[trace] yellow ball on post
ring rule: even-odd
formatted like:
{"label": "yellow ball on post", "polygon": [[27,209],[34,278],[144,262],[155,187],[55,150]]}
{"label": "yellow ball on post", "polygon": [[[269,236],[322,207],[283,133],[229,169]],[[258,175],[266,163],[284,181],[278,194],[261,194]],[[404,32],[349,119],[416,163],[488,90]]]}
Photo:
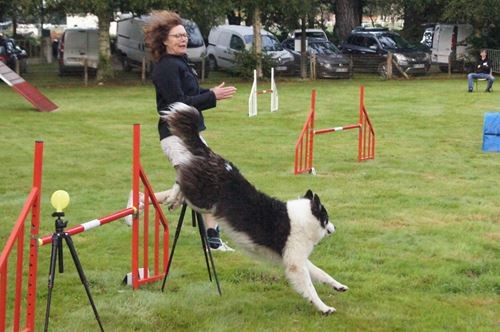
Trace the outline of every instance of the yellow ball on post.
{"label": "yellow ball on post", "polygon": [[63,211],[68,205],[70,201],[70,199],[69,195],[66,191],[62,190],[56,190],[52,195],[50,200],[52,205],[56,210],[56,212],[63,212]]}

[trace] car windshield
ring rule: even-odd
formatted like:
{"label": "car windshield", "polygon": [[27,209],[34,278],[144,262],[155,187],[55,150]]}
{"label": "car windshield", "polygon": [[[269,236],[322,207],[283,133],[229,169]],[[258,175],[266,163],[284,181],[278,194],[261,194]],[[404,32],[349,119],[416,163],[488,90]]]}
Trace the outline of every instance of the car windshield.
{"label": "car windshield", "polygon": [[[262,41],[262,50],[265,51],[282,51],[283,49],[282,45],[281,45],[276,37],[272,35],[261,35]],[[252,45],[253,39],[253,35],[245,35],[244,40],[245,38],[245,43],[249,45]]]}
{"label": "car windshield", "polygon": [[311,41],[308,46],[309,50],[312,54],[323,55],[334,55],[340,53],[339,49],[332,43],[328,42],[324,42],[320,43],[316,42],[312,43]]}
{"label": "car windshield", "polygon": [[394,49],[406,49],[411,48],[411,45],[404,39],[400,36],[396,34],[386,33],[379,35],[379,40],[383,47],[383,48]]}

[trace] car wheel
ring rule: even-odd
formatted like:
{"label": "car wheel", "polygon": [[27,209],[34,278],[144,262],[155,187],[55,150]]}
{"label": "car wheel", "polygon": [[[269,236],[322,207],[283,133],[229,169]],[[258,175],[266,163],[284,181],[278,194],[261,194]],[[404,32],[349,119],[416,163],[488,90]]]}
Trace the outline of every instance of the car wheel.
{"label": "car wheel", "polygon": [[387,66],[385,62],[383,62],[379,64],[377,71],[381,78],[383,79],[387,79],[388,75],[387,68]]}
{"label": "car wheel", "polygon": [[209,55],[208,60],[208,66],[210,71],[214,71],[217,70],[218,66],[217,67],[217,62],[214,56],[213,55]]}

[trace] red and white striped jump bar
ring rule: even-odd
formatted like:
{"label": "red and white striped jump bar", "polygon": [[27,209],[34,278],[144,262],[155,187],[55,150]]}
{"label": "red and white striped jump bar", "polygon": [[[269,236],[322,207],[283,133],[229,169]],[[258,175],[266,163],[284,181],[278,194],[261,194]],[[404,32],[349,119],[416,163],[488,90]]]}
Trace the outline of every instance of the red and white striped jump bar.
{"label": "red and white striped jump bar", "polygon": [[341,127],[328,128],[324,129],[314,130],[314,134],[321,134],[330,132],[334,132],[352,129],[361,128],[361,124],[352,124],[354,125],[350,125]]}
{"label": "red and white striped jump bar", "polygon": [[257,91],[256,93],[257,95],[269,93],[271,93],[274,91],[271,89],[264,89],[266,90]]}
{"label": "red and white striped jump bar", "polygon": [[[103,225],[132,214],[135,214],[138,210],[134,207],[130,207],[104,217],[97,219],[92,220],[65,230],[65,233],[72,235],[84,232],[93,228]],[[48,235],[38,239],[39,246],[43,246],[52,242],[52,235]]]}

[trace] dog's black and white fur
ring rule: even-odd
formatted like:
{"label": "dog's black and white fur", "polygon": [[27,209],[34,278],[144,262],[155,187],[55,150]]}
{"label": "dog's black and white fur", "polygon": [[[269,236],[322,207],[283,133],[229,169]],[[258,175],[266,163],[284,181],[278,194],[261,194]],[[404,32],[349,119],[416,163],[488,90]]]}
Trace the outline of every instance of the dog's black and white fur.
{"label": "dog's black and white fur", "polygon": [[336,228],[329,221],[327,212],[317,195],[308,190],[304,197],[286,203],[270,197],[259,191],[247,181],[233,164],[212,151],[201,139],[197,127],[200,114],[196,109],[181,103],[171,104],[170,110],[161,113],[162,119],[168,122],[171,133],[178,138],[179,152],[171,161],[176,165],[177,173],[176,184],[169,194],[168,201],[173,202],[180,193],[192,208],[200,212],[212,214],[228,236],[243,249],[267,258],[274,258],[282,262],[288,279],[296,290],[315,305],[318,310],[325,314],[335,313],[335,308],[326,305],[319,297],[313,285],[312,280],[325,283],[337,291],[347,291],[348,287],[338,282],[325,272],[310,262],[308,258],[316,244],[325,236],[334,232]]}

